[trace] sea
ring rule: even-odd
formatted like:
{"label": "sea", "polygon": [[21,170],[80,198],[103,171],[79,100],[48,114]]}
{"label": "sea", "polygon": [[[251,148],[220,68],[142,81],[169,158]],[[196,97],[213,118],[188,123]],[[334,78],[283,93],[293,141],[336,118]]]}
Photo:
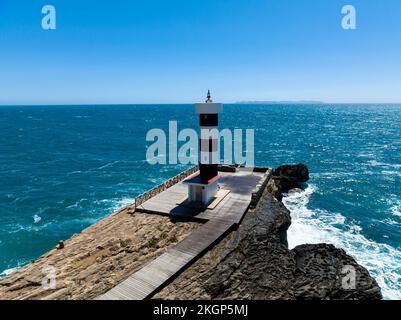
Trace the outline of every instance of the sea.
{"label": "sea", "polygon": [[[153,143],[145,140],[150,129],[163,129],[168,138],[169,121],[177,121],[178,131],[187,128],[197,129],[198,118],[193,105],[161,105],[140,105],[0,106],[0,277],[7,275],[53,248],[62,239],[66,239],[109,215],[116,209],[129,203],[137,196],[190,166],[186,164],[149,164],[146,157],[147,148]],[[283,201],[292,214],[292,224],[288,231],[289,244],[291,248],[304,243],[330,243],[345,250],[373,275],[381,287],[385,299],[401,299],[401,105],[369,104],[259,104],[225,104],[219,119],[219,128],[240,129],[254,129],[254,152],[256,165],[276,167],[288,163],[304,163],[308,165],[311,178],[302,191],[289,193]]]}

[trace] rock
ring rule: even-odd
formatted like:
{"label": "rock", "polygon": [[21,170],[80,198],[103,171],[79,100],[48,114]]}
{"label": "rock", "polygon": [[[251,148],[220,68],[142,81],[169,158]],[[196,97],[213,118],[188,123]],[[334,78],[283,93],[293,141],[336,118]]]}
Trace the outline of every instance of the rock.
{"label": "rock", "polygon": [[[290,225],[291,221],[290,213],[281,202],[277,201],[270,193],[266,192],[255,209],[248,211],[238,229],[228,236],[185,271],[170,284],[154,296],[154,299],[292,299],[381,299],[381,293],[380,288],[365,268],[359,265],[342,250],[326,244],[308,245],[299,246],[292,250],[288,249],[286,232]],[[344,266],[350,266],[354,268],[356,279],[356,288],[343,288],[344,273],[342,274]]]}
{"label": "rock", "polygon": [[59,289],[53,293],[49,294],[44,300],[61,300],[66,296],[68,296],[69,292],[68,288],[63,288]]}
{"label": "rock", "polygon": [[283,195],[280,189],[279,188],[279,183],[277,182],[273,179],[271,179],[268,183],[266,187],[266,191],[273,195],[278,201],[282,201]]}
{"label": "rock", "polygon": [[295,189],[290,189],[288,192],[288,194],[296,194],[302,192],[302,189],[298,188],[293,188]]}
{"label": "rock", "polygon": [[64,248],[65,247],[63,239],[62,241],[61,239],[56,247],[59,251],[60,250]]}
{"label": "rock", "polygon": [[[292,286],[292,290],[296,299],[321,299],[362,300],[381,299],[382,297],[380,288],[376,282],[369,274],[367,270],[361,266],[352,258],[346,254],[344,250],[338,249],[329,244],[300,245],[291,251],[294,255],[296,267],[300,271],[294,279]],[[355,283],[351,278],[355,273]]]}
{"label": "rock", "polygon": [[283,196],[282,194],[287,192],[292,189],[301,188],[303,183],[307,182],[309,179],[309,172],[308,167],[304,164],[299,164],[295,165],[283,165],[275,169],[273,173],[273,179],[276,189],[273,194],[280,202]]}

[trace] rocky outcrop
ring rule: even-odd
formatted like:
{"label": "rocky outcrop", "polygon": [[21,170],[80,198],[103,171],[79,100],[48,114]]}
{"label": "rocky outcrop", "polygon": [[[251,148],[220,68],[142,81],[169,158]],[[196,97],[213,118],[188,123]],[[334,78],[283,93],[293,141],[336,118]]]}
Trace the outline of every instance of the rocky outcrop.
{"label": "rocky outcrop", "polygon": [[[326,244],[305,245],[289,250],[287,244],[286,233],[291,221],[290,214],[283,204],[273,197],[270,193],[266,192],[257,208],[248,212],[238,229],[213,248],[169,285],[153,297],[159,299],[381,299],[381,291],[375,280],[370,276],[367,270],[358,264],[342,250]],[[355,286],[348,282],[347,276],[355,274]],[[348,274],[350,269],[354,274]]]}
{"label": "rocky outcrop", "polygon": [[273,194],[280,202],[283,196],[282,194],[287,192],[292,189],[297,188],[301,188],[303,183],[307,182],[309,179],[309,171],[308,167],[304,164],[299,164],[295,165],[283,165],[274,170],[273,174],[273,178],[275,186],[272,187]]}
{"label": "rocky outcrop", "polygon": [[291,251],[294,255],[296,266],[296,274],[295,281],[292,287],[297,298],[302,299],[353,299],[357,300],[382,299],[381,291],[375,280],[371,277],[366,269],[357,264],[355,260],[346,254],[344,250],[335,248],[333,245],[323,244],[297,246]]}

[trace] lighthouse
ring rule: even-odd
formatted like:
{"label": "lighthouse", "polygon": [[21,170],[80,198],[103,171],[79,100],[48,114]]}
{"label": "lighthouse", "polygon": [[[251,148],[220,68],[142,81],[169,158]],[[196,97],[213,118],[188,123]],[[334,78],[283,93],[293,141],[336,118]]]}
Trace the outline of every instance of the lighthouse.
{"label": "lighthouse", "polygon": [[188,186],[188,203],[197,203],[206,206],[214,200],[218,191],[218,181],[220,177],[218,173],[219,152],[218,147],[219,140],[218,127],[218,115],[222,109],[222,103],[214,103],[211,97],[210,90],[208,90],[207,97],[204,103],[199,103],[195,104],[196,111],[199,115],[200,129],[200,145],[199,172],[194,176],[190,177],[184,181]]}

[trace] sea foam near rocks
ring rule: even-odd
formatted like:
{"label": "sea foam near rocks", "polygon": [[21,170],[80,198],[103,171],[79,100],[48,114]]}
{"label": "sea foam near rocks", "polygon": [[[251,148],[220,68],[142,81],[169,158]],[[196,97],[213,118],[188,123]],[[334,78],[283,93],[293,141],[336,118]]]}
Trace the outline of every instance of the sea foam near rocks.
{"label": "sea foam near rocks", "polygon": [[339,213],[329,212],[325,210],[311,210],[308,205],[311,198],[318,188],[313,185],[308,185],[306,189],[298,192],[291,192],[284,195],[283,204],[291,211],[292,222],[287,234],[289,247],[292,248],[306,243],[310,244],[325,243],[333,244],[338,248],[342,248],[357,261],[366,268],[377,281],[382,290],[383,297],[386,299],[395,300],[401,299],[401,278],[400,274],[401,262],[401,251],[386,244],[375,242],[365,237],[362,233],[362,227],[347,221],[344,216]]}

